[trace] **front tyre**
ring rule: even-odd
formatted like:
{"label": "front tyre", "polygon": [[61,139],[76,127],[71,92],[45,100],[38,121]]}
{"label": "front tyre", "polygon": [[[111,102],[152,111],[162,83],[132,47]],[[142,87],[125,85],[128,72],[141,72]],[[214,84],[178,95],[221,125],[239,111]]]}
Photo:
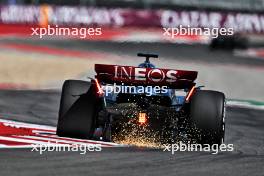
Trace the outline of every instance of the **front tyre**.
{"label": "front tyre", "polygon": [[190,104],[190,118],[191,126],[194,131],[194,133],[199,134],[197,138],[197,142],[203,144],[211,144],[209,145],[217,144],[219,145],[223,143],[224,139],[225,129],[225,120],[224,122],[225,114],[225,96],[223,93],[215,91],[205,90],[197,90],[191,99]]}

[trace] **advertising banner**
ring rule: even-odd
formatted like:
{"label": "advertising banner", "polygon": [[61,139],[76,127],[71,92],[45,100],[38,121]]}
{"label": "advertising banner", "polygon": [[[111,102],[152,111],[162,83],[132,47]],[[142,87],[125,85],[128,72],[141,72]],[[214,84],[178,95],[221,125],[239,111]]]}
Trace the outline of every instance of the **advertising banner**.
{"label": "advertising banner", "polygon": [[233,28],[235,32],[258,33],[264,33],[264,14],[256,13],[223,12],[175,10],[140,10],[125,8],[127,9],[116,8],[110,9],[106,8],[86,7],[55,6],[16,6],[0,6],[0,23],[5,24],[36,24],[44,26],[48,24],[52,25],[75,26],[95,26],[118,27],[170,27],[170,28],[182,26],[191,27],[199,27],[203,28],[207,27],[212,28],[219,28],[224,27],[229,28]]}

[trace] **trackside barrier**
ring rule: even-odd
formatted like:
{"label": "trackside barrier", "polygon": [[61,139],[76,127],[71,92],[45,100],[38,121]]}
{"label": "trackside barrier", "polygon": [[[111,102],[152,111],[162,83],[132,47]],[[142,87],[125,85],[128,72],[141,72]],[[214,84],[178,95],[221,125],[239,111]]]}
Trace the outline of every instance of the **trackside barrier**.
{"label": "trackside barrier", "polygon": [[38,25],[42,27],[47,26],[48,24],[52,25],[73,26],[94,26],[117,27],[168,27],[172,28],[179,27],[180,25],[188,27],[199,27],[203,28],[207,27],[212,28],[221,28],[219,27],[233,28],[235,32],[258,33],[264,33],[264,13],[252,13],[205,11],[175,10],[144,10],[125,8],[106,8],[88,7],[54,6],[44,5],[40,6],[6,5],[8,6],[0,6],[0,24],[21,24]]}

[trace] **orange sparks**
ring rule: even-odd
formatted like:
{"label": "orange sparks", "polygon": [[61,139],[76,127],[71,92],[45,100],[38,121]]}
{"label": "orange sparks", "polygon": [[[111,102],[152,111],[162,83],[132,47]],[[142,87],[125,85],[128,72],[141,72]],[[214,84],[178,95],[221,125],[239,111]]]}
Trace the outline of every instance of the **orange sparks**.
{"label": "orange sparks", "polygon": [[145,124],[147,120],[146,113],[139,113],[139,114],[138,118],[139,116],[138,121],[140,124]]}

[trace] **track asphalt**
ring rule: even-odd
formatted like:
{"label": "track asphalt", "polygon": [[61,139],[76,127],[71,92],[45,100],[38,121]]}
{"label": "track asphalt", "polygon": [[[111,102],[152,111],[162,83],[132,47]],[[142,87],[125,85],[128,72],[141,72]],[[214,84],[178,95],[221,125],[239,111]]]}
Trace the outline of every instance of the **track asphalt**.
{"label": "track asphalt", "polygon": [[[205,152],[177,152],[173,155],[169,152],[156,149],[140,148],[135,147],[109,148],[105,148],[100,152],[92,152],[82,155],[76,152],[47,152],[41,155],[37,152],[31,152],[30,149],[0,149],[0,175],[25,175],[29,176],[42,175],[134,175],[199,175],[217,175],[262,176],[264,172],[263,164],[264,162],[264,111],[244,108],[232,107],[227,107],[227,114],[226,139],[225,143],[230,144],[234,144],[234,152],[222,152],[216,155]],[[5,119],[55,126],[57,122],[57,116],[60,92],[56,91],[18,91],[2,90],[0,93],[0,116]]]}

